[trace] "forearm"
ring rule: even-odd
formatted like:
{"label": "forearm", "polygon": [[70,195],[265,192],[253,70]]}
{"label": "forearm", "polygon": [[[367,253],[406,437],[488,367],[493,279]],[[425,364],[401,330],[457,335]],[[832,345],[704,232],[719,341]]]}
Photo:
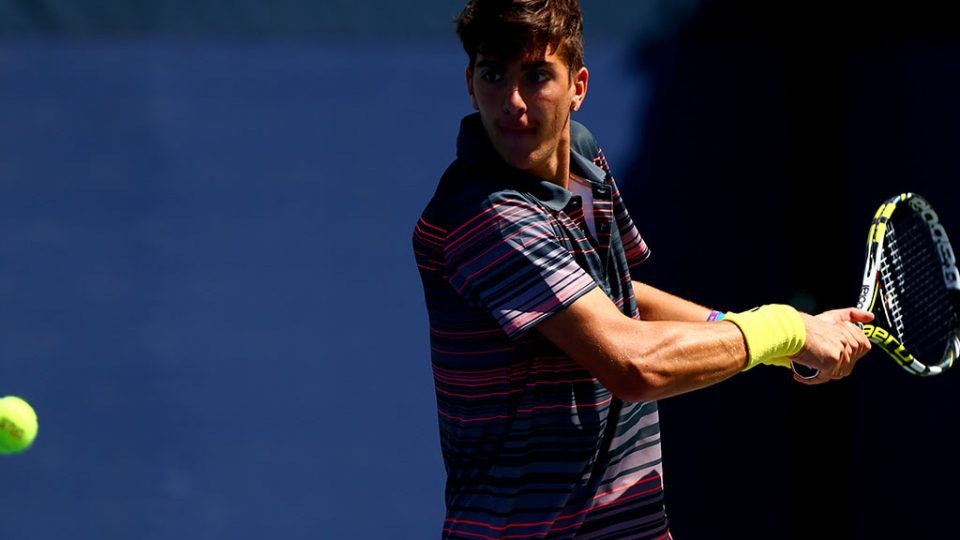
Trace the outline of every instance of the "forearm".
{"label": "forearm", "polygon": [[612,330],[620,363],[631,366],[630,372],[624,375],[634,382],[633,389],[639,394],[627,396],[636,400],[652,400],[666,398],[713,385],[741,372],[747,366],[748,354],[742,334],[737,327],[730,323],[650,322],[639,322],[624,318],[621,327]]}
{"label": "forearm", "polygon": [[633,286],[641,319],[648,321],[678,321],[699,322],[706,321],[711,313],[711,309],[673,295],[641,282],[633,281]]}
{"label": "forearm", "polygon": [[[717,383],[743,370],[747,364],[747,349],[742,334],[735,325],[728,323],[657,321],[640,321],[624,316],[601,291],[595,290],[579,300],[572,306],[540,324],[539,330],[569,355],[583,365],[614,394],[627,401],[648,401],[680,394]],[[706,320],[709,309],[700,320]]]}

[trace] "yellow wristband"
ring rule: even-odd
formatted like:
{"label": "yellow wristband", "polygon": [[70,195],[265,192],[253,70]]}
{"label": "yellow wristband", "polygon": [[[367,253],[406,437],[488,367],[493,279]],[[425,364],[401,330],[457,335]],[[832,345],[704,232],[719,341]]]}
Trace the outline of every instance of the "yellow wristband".
{"label": "yellow wristband", "polygon": [[758,307],[746,312],[738,313],[728,313],[723,320],[736,324],[744,335],[748,356],[748,363],[744,372],[759,364],[777,365],[784,367],[790,367],[789,357],[800,352],[805,344],[806,335],[803,320],[795,309],[786,305],[772,304]]}

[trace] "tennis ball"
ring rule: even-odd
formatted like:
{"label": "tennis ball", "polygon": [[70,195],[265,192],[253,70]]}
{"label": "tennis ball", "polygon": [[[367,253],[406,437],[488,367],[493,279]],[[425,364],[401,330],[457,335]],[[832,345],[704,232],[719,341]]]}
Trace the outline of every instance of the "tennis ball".
{"label": "tennis ball", "polygon": [[0,453],[5,455],[25,451],[30,447],[36,436],[38,429],[38,425],[36,413],[28,403],[19,397],[7,396],[0,399]]}

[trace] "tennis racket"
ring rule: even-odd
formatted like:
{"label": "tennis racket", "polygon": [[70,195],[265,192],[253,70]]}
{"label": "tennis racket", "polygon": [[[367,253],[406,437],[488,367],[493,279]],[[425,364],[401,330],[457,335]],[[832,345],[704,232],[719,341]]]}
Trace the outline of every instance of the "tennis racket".
{"label": "tennis racket", "polygon": [[[889,199],[880,206],[873,219],[868,233],[866,262],[857,307],[872,312],[875,318],[872,324],[859,324],[870,341],[885,352],[909,373],[919,376],[939,375],[952,366],[960,353],[960,273],[957,268],[955,254],[937,214],[925,199],[914,193],[904,193]],[[819,371],[799,364],[793,364],[794,371],[805,380],[818,376]]]}

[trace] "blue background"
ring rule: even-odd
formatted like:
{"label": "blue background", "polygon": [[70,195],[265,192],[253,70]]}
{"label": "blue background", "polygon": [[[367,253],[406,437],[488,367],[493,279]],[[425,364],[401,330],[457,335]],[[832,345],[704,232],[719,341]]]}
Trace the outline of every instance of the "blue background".
{"label": "blue background", "polygon": [[[30,452],[0,460],[0,521],[4,540],[327,538],[331,539],[436,538],[442,521],[443,483],[423,301],[410,246],[411,227],[453,154],[459,118],[470,111],[463,80],[465,59],[449,23],[461,2],[383,3],[145,2],[0,2],[0,395],[21,394],[37,408],[42,430]],[[893,193],[914,189],[936,202],[953,237],[960,238],[960,221],[949,214],[958,200],[958,40],[933,11],[874,12],[871,29],[858,23],[854,4],[833,18],[801,13],[791,23],[759,2],[585,2],[590,89],[586,106],[576,117],[597,134],[655,256],[639,278],[706,304],[738,310],[763,302],[788,301],[810,310],[850,304],[859,279],[864,229],[878,203]],[[782,373],[758,372],[662,404],[669,509],[678,538],[934,538],[952,529],[948,517],[909,509],[955,504],[960,470],[948,458],[958,382],[953,374],[934,380],[915,380],[875,352],[850,380],[822,388],[801,388]]]}

